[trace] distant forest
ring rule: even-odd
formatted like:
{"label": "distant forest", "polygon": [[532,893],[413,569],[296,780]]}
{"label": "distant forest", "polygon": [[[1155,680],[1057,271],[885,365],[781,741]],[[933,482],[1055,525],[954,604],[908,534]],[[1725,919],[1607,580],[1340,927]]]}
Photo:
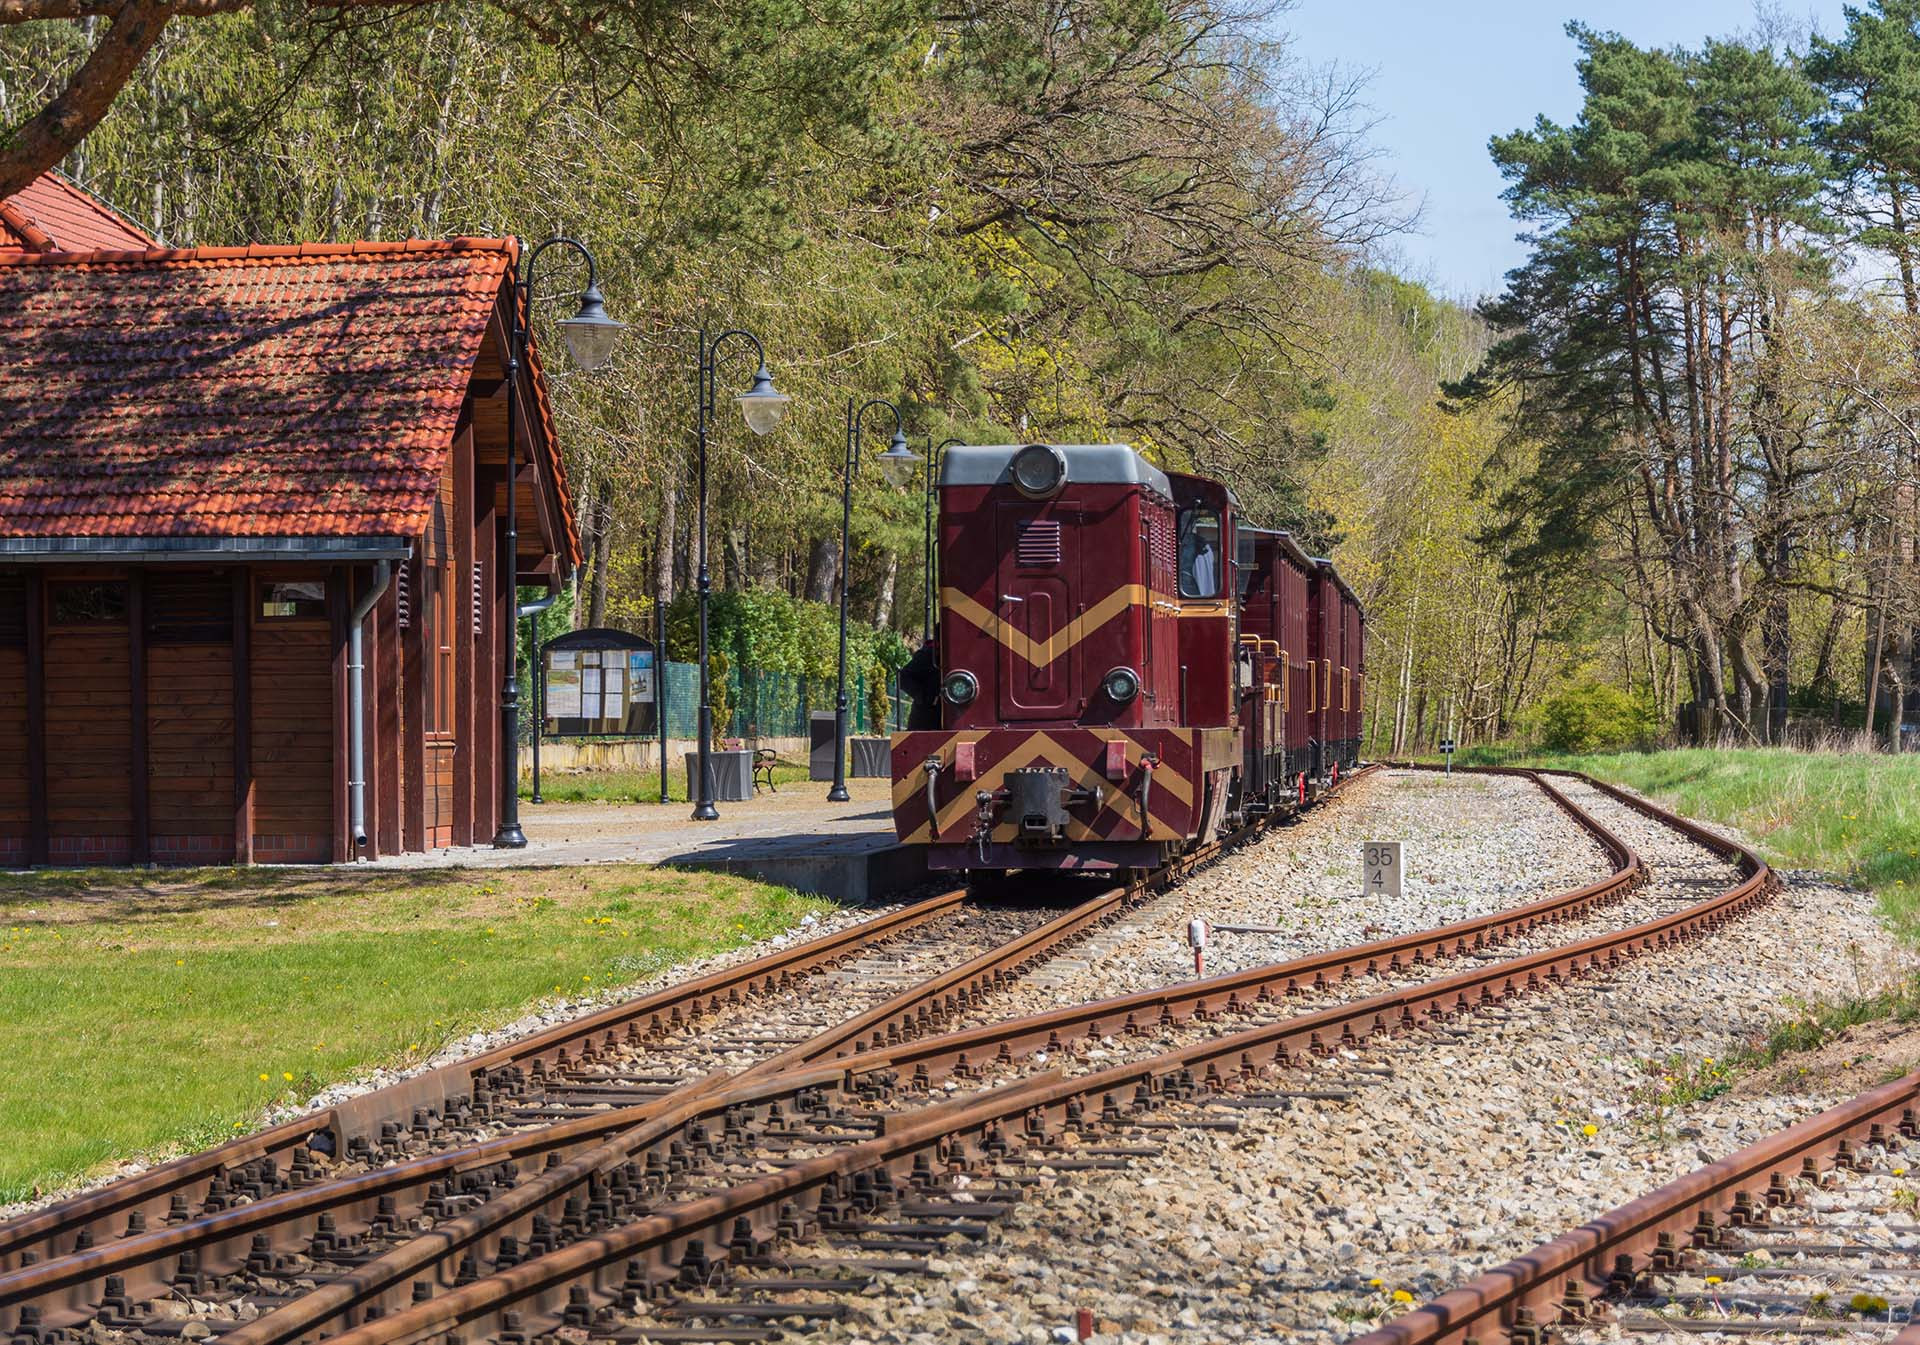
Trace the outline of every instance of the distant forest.
{"label": "distant forest", "polygon": [[[1253,518],[1336,558],[1372,620],[1370,754],[1535,733],[1546,706],[1608,691],[1643,732],[1771,742],[1787,732],[1920,721],[1920,469],[1920,0],[1882,0],[1830,36],[1772,30],[1665,51],[1574,25],[1584,105],[1570,126],[1542,120],[1491,142],[1532,255],[1500,294],[1470,309],[1396,273],[1393,242],[1417,224],[1417,202],[1376,170],[1362,84],[1291,55],[1284,6],[1209,0],[756,0],[370,4],[21,0],[0,12],[0,183],[52,162],[177,245],[566,231],[595,248],[609,307],[632,326],[609,370],[583,375],[548,356],[590,560],[560,620],[645,629],[692,585],[692,428],[696,331],[738,325],[758,334],[795,411],[775,435],[755,440],[723,410],[711,458],[714,575],[746,614],[831,598],[843,567],[862,624],[917,639],[924,606],[921,491],[862,470],[849,555],[838,554],[838,491],[846,396],[896,399],[916,441],[1126,441],[1160,462],[1229,480]],[[811,639],[780,655],[799,673],[824,656]]]}

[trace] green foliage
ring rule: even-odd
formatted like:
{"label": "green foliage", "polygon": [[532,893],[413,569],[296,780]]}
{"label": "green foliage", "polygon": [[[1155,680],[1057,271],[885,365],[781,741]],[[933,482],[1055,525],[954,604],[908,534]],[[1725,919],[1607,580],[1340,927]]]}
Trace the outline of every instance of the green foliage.
{"label": "green foliage", "polygon": [[733,661],[724,649],[713,648],[709,652],[709,687],[708,700],[711,708],[714,742],[716,748],[729,733],[733,718],[733,693],[730,675]]}
{"label": "green foliage", "polygon": [[[800,600],[774,589],[746,589],[712,594],[709,605],[709,646],[713,663],[712,677],[715,725],[724,726],[731,721],[730,694],[722,691],[730,667],[824,680],[835,678],[838,664],[838,604]],[[850,695],[859,678],[866,682],[870,723],[877,726],[890,722],[891,710],[888,694],[891,679],[912,655],[900,633],[850,620],[848,630],[848,674]],[[694,662],[698,652],[697,596],[683,593],[667,608],[668,656],[678,662]]]}
{"label": "green foliage", "polygon": [[1571,752],[1611,751],[1638,743],[1651,732],[1655,720],[1651,708],[1643,698],[1636,698],[1607,683],[1584,677],[1543,700],[1537,709],[1537,722],[1541,743],[1551,750]]}

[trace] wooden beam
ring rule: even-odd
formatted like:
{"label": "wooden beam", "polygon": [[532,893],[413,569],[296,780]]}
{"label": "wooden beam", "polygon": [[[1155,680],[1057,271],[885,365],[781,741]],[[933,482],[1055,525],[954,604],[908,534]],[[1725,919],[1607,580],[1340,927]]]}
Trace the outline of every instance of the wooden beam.
{"label": "wooden beam", "polygon": [[146,600],[146,578],[144,570],[137,567],[130,572],[128,583],[129,675],[130,681],[130,735],[129,786],[132,838],[132,863],[141,864],[149,861],[151,853],[150,776],[145,614]]}
{"label": "wooden beam", "polygon": [[452,796],[452,843],[458,847],[474,844],[474,673],[475,599],[473,565],[474,464],[472,435],[469,428],[456,436],[452,449],[454,517],[450,520],[454,582],[454,611],[448,614],[453,626],[454,692],[451,728],[454,735]]}
{"label": "wooden beam", "polygon": [[399,633],[404,697],[402,848],[412,853],[426,849],[426,796],[432,784],[426,779],[424,743],[426,712],[424,650],[424,633],[427,622],[426,583],[429,569],[425,533],[414,539],[414,556],[409,568],[409,628]]}
{"label": "wooden beam", "polygon": [[254,787],[252,765],[251,611],[252,571],[243,565],[232,572],[232,671],[234,806],[234,863],[244,865],[253,863],[253,817]]}
{"label": "wooden beam", "polygon": [[348,704],[347,630],[353,571],[345,566],[333,566],[328,571],[326,587],[331,628],[332,746],[332,852],[334,862],[346,862],[354,858],[348,804]]}
{"label": "wooden beam", "polygon": [[45,651],[46,637],[45,582],[39,573],[29,573],[26,584],[27,646],[26,688],[27,696],[26,712],[29,807],[29,863],[37,866],[49,863],[48,793],[45,710]]}
{"label": "wooden beam", "polygon": [[500,612],[503,600],[499,567],[498,520],[492,504],[494,471],[476,466],[474,497],[474,554],[483,582],[482,620],[473,645],[475,657],[474,766],[474,806],[476,839],[483,844],[496,833],[501,806],[499,742],[499,700],[501,652]]}
{"label": "wooden beam", "polygon": [[381,853],[397,853],[401,847],[401,730],[400,633],[397,626],[398,600],[401,577],[396,567],[396,575],[374,611],[377,623],[373,645],[373,654],[379,698],[371,702],[374,772],[377,779],[377,840]]}

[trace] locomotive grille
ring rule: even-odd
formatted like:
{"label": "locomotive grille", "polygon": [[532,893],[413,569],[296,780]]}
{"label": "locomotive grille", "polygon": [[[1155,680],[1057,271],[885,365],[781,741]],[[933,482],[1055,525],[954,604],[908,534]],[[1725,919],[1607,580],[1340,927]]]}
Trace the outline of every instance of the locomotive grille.
{"label": "locomotive grille", "polygon": [[1020,524],[1016,546],[1017,563],[1023,567],[1057,567],[1062,560],[1061,537],[1061,524],[1057,521],[1029,521]]}

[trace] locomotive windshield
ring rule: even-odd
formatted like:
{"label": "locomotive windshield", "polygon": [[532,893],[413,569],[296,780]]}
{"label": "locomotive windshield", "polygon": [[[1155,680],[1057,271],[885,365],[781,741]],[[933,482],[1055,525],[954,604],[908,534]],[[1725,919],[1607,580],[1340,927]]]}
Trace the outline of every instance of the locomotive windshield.
{"label": "locomotive windshield", "polygon": [[1211,598],[1219,596],[1221,572],[1221,519],[1217,510],[1196,506],[1182,510],[1178,527],[1179,587],[1181,596],[1191,598]]}

